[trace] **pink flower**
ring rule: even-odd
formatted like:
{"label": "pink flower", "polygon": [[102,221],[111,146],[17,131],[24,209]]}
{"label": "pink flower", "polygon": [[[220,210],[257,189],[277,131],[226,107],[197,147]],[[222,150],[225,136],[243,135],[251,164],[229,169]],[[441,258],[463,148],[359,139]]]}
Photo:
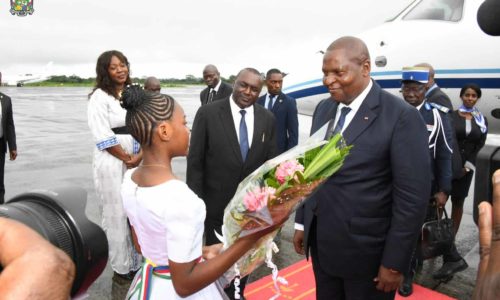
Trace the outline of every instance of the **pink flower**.
{"label": "pink flower", "polygon": [[276,191],[276,189],[269,187],[264,187],[262,188],[258,188],[253,191],[248,192],[245,196],[243,200],[244,205],[248,211],[257,211],[265,207],[270,199],[273,198]]}
{"label": "pink flower", "polygon": [[304,166],[300,164],[297,160],[289,160],[280,164],[277,168],[275,174],[276,178],[280,184],[282,184],[288,179],[292,177],[295,173],[297,171],[303,172],[304,170]]}

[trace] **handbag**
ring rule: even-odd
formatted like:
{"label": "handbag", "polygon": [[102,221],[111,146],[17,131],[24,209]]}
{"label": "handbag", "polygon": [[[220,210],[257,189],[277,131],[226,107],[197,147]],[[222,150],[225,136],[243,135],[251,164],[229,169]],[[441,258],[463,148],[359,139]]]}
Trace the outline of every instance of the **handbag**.
{"label": "handbag", "polygon": [[437,211],[435,220],[432,220],[424,223],[422,227],[421,242],[421,251],[423,260],[443,255],[449,251],[454,242],[454,236],[453,221],[448,216],[446,209],[443,209],[444,213],[444,218],[440,220],[437,204],[436,207],[436,211]]}

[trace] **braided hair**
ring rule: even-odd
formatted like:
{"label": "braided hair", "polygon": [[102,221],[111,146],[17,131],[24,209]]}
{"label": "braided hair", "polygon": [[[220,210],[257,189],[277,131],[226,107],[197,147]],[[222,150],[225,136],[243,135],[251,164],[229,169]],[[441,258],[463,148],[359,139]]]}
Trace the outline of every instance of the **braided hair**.
{"label": "braided hair", "polygon": [[145,91],[140,85],[131,85],[126,87],[123,91],[120,101],[121,106],[127,110],[126,119],[126,124],[127,128],[133,137],[142,145],[151,145],[153,131],[158,123],[172,119],[175,104],[175,100],[170,96],[156,92]]}

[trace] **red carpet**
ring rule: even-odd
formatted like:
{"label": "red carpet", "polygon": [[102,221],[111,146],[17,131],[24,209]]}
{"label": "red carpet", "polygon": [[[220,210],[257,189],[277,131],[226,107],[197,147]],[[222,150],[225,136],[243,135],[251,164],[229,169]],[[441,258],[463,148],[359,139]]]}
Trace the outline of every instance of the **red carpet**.
{"label": "red carpet", "polygon": [[[282,300],[312,300],[316,299],[315,294],[315,285],[313,272],[311,263],[304,259],[286,268],[279,271],[279,275],[285,278],[288,282],[288,286],[280,285],[282,295],[277,299]],[[245,290],[245,298],[248,300],[261,300],[268,299],[276,294],[271,276],[269,275],[248,285]],[[397,295],[395,299],[402,300],[446,300],[455,299],[415,284],[414,285],[414,293],[409,297],[404,298]]]}

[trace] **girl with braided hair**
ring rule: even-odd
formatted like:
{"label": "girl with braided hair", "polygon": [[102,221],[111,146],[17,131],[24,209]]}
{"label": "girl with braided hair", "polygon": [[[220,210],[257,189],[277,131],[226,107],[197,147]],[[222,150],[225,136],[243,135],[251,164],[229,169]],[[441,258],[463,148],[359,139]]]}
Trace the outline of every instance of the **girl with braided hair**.
{"label": "girl with braided hair", "polygon": [[220,254],[221,244],[206,247],[202,247],[203,234],[206,211],[204,202],[180,180],[173,173],[171,162],[172,158],[187,155],[190,133],[182,107],[171,96],[145,91],[137,86],[130,86],[124,90],[121,100],[122,106],[127,109],[126,124],[134,138],[140,142],[143,153],[143,162],[137,168],[129,170],[125,173],[121,191],[125,210],[129,218],[136,246],[144,258],[143,266],[130,287],[127,299],[225,299],[225,294],[216,280],[257,242],[259,238],[281,226],[286,218],[279,224],[267,230],[240,239],[233,245]]}

